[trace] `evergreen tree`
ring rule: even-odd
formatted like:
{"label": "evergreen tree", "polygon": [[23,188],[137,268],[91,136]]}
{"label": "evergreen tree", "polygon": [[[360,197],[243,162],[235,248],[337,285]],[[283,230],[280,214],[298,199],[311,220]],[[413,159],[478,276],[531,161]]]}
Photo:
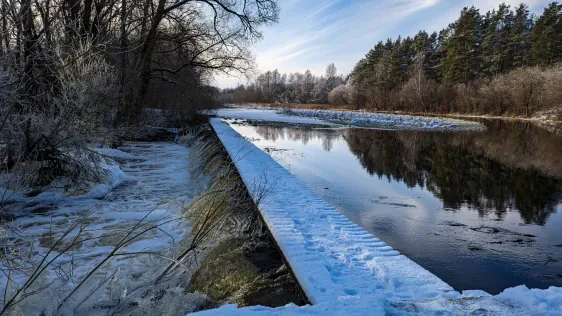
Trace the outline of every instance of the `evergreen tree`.
{"label": "evergreen tree", "polygon": [[529,13],[528,6],[524,4],[520,4],[515,11],[515,14],[513,18],[513,24],[511,28],[509,36],[508,53],[507,53],[511,58],[511,64],[509,70],[527,65],[528,64],[527,57],[530,47],[530,37],[533,24],[533,20],[530,18]]}
{"label": "evergreen tree", "polygon": [[433,32],[429,38],[429,49],[428,55],[426,58],[426,62],[424,66],[425,73],[427,77],[436,81],[439,80],[438,73],[438,67],[440,62],[440,58],[437,52],[439,45],[438,40],[438,36],[437,32]]}
{"label": "evergreen tree", "polygon": [[454,22],[446,28],[440,31],[437,40],[437,47],[434,59],[435,59],[437,69],[436,74],[437,80],[440,82],[444,80],[446,71],[445,59],[447,55],[448,51],[449,42],[453,35],[454,30],[456,26]]}
{"label": "evergreen tree", "polygon": [[501,4],[498,9],[487,13],[483,22],[484,32],[482,43],[482,49],[483,73],[488,76],[492,76],[501,73],[510,68],[511,62],[509,47],[509,35],[512,25],[512,13],[507,5]]}
{"label": "evergreen tree", "polygon": [[479,76],[480,72],[481,58],[481,44],[482,30],[481,32],[482,20],[479,10],[474,7],[462,9],[460,18],[455,24],[454,33],[447,45],[448,47],[446,57],[443,62],[445,80],[450,83],[460,83],[469,81]]}
{"label": "evergreen tree", "polygon": [[532,31],[531,38],[532,49],[530,53],[533,64],[543,66],[548,66],[561,61],[562,59],[562,5],[555,2],[552,2],[545,8],[543,13],[537,21]]}

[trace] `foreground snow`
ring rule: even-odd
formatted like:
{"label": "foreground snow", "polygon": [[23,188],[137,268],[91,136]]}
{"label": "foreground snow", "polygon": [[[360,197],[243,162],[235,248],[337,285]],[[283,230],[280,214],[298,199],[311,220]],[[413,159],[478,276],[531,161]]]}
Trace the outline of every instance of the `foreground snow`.
{"label": "foreground snow", "polygon": [[301,307],[291,304],[283,307],[273,308],[258,306],[239,308],[235,305],[226,305],[214,310],[200,311],[198,315],[320,315],[496,315],[519,316],[562,315],[562,289],[553,287],[547,290],[529,289],[523,286],[508,289],[496,296],[474,296],[468,291],[460,298],[431,300],[418,302],[406,301],[386,301],[383,308],[379,308],[380,304],[374,300],[379,298],[367,299],[358,297],[342,300],[328,304],[311,305]]}
{"label": "foreground snow", "polygon": [[545,315],[562,315],[562,289],[553,287],[547,290],[528,289],[524,287],[508,289],[496,296],[491,296],[482,291],[467,291],[460,293],[431,273],[352,222],[278,164],[268,155],[250,143],[219,119],[214,118],[211,123],[230,155],[254,199],[259,202],[259,209],[267,225],[288,262],[312,306],[299,307],[291,305],[274,309],[262,307],[250,307],[238,309],[233,305],[224,306],[218,309],[202,312],[209,315],[235,315],[258,314],[262,315],[301,314],[362,314],[379,315],[387,313],[399,315],[417,314],[456,314]]}

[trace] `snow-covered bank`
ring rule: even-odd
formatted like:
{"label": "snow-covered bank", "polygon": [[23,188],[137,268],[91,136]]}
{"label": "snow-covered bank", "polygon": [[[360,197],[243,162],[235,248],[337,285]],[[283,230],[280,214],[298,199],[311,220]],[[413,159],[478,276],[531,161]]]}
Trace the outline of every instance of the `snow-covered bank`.
{"label": "snow-covered bank", "polygon": [[362,229],[341,214],[273,160],[270,156],[260,150],[218,119],[212,119],[212,125],[232,158],[249,190],[259,202],[260,212],[313,306],[302,307],[290,306],[274,309],[255,307],[235,309],[233,305],[202,313],[226,315],[247,314],[251,313],[272,315],[281,314],[390,314],[405,315],[420,312],[424,314],[462,314],[481,313],[512,315],[561,315],[562,290],[554,287],[548,290],[530,290],[523,287],[508,289],[498,296],[490,296],[481,291],[467,291],[458,293],[437,277]]}
{"label": "snow-covered bank", "polygon": [[243,119],[260,121],[277,122],[297,124],[327,125],[334,125],[334,124],[320,119],[308,117],[302,117],[286,115],[275,110],[258,108],[222,108],[215,111],[216,115],[224,118]]}
{"label": "snow-covered bank", "polygon": [[[85,166],[90,168],[89,172],[97,175],[97,177],[87,176],[80,178],[76,181],[72,181],[69,177],[62,176],[45,186],[36,188],[31,188],[25,184],[25,173],[17,173],[5,172],[0,177],[0,202],[10,204],[15,202],[20,203],[30,202],[47,203],[63,199],[100,199],[104,197],[117,187],[129,179],[129,178],[120,168],[118,164],[113,158],[136,158],[132,155],[116,149],[102,148],[93,148],[91,156],[80,156],[77,160],[83,162]],[[33,190],[31,189],[36,189],[37,194],[30,198],[28,196]],[[17,192],[7,188],[12,186]],[[74,154],[70,153],[67,155],[71,156]]]}
{"label": "snow-covered bank", "polygon": [[395,114],[375,113],[351,111],[318,110],[304,109],[286,109],[281,111],[283,114],[301,117],[315,118],[331,122],[361,127],[377,127],[403,129],[452,130],[480,130],[485,129],[483,125],[477,122],[455,119],[409,115]]}
{"label": "snow-covered bank", "polygon": [[354,110],[338,110],[316,109],[265,107],[259,105],[250,104],[241,106],[232,105],[228,108],[223,108],[216,111],[217,116],[225,118],[245,119],[263,121],[306,124],[345,125],[355,127],[382,128],[387,129],[396,129],[446,131],[467,131],[484,130],[485,126],[478,122],[466,120],[459,118],[438,117],[414,115],[370,112]]}

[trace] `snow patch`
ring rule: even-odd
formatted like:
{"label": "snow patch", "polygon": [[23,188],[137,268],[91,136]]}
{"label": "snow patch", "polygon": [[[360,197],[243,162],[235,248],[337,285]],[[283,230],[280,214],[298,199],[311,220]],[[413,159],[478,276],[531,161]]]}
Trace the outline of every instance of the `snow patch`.
{"label": "snow patch", "polygon": [[100,166],[103,171],[104,175],[104,179],[103,183],[98,184],[93,187],[90,191],[82,195],[77,196],[74,198],[91,199],[100,199],[108,195],[112,190],[120,185],[126,181],[130,179],[121,169],[118,164],[114,161],[110,160],[104,160]]}
{"label": "snow patch", "polygon": [[239,119],[243,119],[261,121],[278,122],[296,124],[330,125],[334,125],[334,124],[320,119],[307,117],[301,117],[286,115],[274,110],[268,109],[240,108],[223,108],[214,111],[217,116],[225,118]]}
{"label": "snow patch", "polygon": [[416,129],[439,130],[481,130],[485,129],[484,125],[476,122],[445,118],[382,113],[375,113],[356,111],[313,110],[309,109],[286,109],[279,112],[292,116],[316,118],[330,122],[362,127],[363,126],[370,126],[385,127],[401,129]]}

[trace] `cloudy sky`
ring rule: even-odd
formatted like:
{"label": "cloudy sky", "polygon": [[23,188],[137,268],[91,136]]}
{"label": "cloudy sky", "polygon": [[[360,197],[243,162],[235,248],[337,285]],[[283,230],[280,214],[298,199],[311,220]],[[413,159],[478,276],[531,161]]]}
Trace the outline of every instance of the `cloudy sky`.
{"label": "cloudy sky", "polygon": [[[365,55],[378,41],[401,36],[413,36],[421,29],[431,32],[440,30],[456,19],[462,7],[475,5],[483,13],[497,6],[503,2],[516,7],[522,0],[348,0],[279,0],[281,11],[278,24],[263,29],[263,39],[252,47],[259,71],[278,69],[282,73],[303,72],[307,69],[318,75],[323,74],[328,63],[335,63],[339,73],[349,73],[357,61]],[[240,83],[246,83],[246,79],[231,77],[217,77],[215,84],[222,88],[235,86]],[[524,0],[530,7],[531,12],[540,13],[550,0]]]}

